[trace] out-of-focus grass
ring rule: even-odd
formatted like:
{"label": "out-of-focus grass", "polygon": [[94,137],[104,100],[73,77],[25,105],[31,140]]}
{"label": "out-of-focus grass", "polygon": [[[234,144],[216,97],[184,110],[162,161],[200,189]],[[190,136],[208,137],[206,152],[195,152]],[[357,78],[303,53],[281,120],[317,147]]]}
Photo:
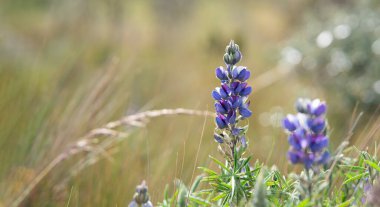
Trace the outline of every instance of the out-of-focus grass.
{"label": "out-of-focus grass", "polygon": [[[214,68],[222,63],[222,54],[225,44],[232,38],[240,45],[244,55],[242,64],[247,65],[253,72],[251,83],[255,89],[255,79],[276,66],[277,56],[275,48],[286,37],[291,34],[298,21],[297,14],[308,4],[297,0],[286,3],[279,1],[255,2],[209,1],[73,1],[46,1],[38,0],[26,1],[4,1],[0,9],[0,155],[1,159],[0,170],[0,201],[9,202],[39,173],[41,169],[68,146],[90,130],[122,116],[153,108],[175,108],[180,107],[209,110],[213,108],[210,92],[218,82],[214,77]],[[63,206],[71,195],[70,206],[123,206],[131,199],[135,185],[146,179],[154,202],[161,199],[165,184],[171,184],[175,177],[190,183],[194,165],[209,165],[208,154],[218,155],[212,136],[213,120],[207,119],[197,164],[195,155],[200,142],[204,118],[200,117],[167,117],[154,120],[145,128],[137,131],[118,146],[108,152],[112,156],[111,160],[104,159],[80,172],[63,188],[58,184],[70,175],[70,168],[79,160],[78,156],[63,163],[49,174],[33,193],[27,202],[32,206]],[[279,128],[272,127],[283,113],[290,110],[296,97],[303,95],[324,96],[323,92],[298,80],[294,75],[287,75],[267,87],[254,92],[252,104],[254,115],[250,122],[250,151],[255,157],[286,170],[286,139]],[[344,128],[334,128],[334,135],[341,135]]]}

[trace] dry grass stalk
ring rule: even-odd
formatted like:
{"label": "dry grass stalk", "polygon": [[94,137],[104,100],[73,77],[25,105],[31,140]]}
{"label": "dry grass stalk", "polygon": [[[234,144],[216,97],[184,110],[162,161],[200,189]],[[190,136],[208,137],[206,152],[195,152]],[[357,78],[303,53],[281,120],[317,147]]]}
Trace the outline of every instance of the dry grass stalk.
{"label": "dry grass stalk", "polygon": [[[117,128],[124,126],[137,127],[143,127],[153,118],[162,116],[181,115],[209,116],[213,116],[212,112],[188,109],[178,108],[176,109],[169,109],[153,110],[139,113],[132,115],[126,116],[116,121],[110,122],[104,125],[103,127],[92,130],[82,137],[74,144],[70,146],[50,162],[28,185],[23,192],[20,193],[16,198],[11,201],[9,206],[15,207],[22,206],[29,196],[42,180],[55,168],[64,161],[80,153],[88,153],[90,156],[80,161],[79,163],[86,163],[86,161],[91,160],[90,164],[95,163],[98,159],[97,155],[101,155],[108,157],[106,150],[124,138],[128,136],[130,132],[125,132]],[[87,166],[87,164],[80,164],[76,170],[76,174]],[[102,141],[101,138],[107,138]]]}

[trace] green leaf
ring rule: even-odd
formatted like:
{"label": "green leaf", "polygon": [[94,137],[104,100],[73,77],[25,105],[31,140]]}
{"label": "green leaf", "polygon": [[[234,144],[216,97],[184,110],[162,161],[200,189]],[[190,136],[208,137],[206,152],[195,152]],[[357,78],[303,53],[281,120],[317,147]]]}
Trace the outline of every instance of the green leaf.
{"label": "green leaf", "polygon": [[364,160],[365,163],[369,165],[369,166],[373,168],[379,172],[380,172],[380,167],[378,166],[379,165],[369,160]]}
{"label": "green leaf", "polygon": [[306,207],[309,203],[309,199],[306,199],[304,200],[297,205],[297,207]]}
{"label": "green leaf", "polygon": [[201,198],[194,196],[191,195],[189,198],[189,200],[202,206],[211,206],[212,204],[205,200]]}
{"label": "green leaf", "polygon": [[203,177],[201,176],[197,176],[195,180],[190,189],[190,193],[191,193],[195,192],[196,188],[200,185],[199,184]]}
{"label": "green leaf", "polygon": [[232,200],[235,196],[236,190],[236,181],[234,176],[232,176],[231,179],[231,184],[232,190],[231,188],[231,193],[232,197],[231,195],[229,202],[232,202]]}
{"label": "green leaf", "polygon": [[257,179],[254,191],[254,196],[252,201],[254,207],[266,207],[268,206],[267,197],[267,191],[265,182],[264,177],[264,169],[259,175]]}
{"label": "green leaf", "polygon": [[345,180],[343,184],[345,184],[361,179],[363,177],[368,175],[368,172],[363,172],[365,173],[362,173],[358,175],[348,178],[350,179]]}
{"label": "green leaf", "polygon": [[353,170],[364,171],[367,169],[364,167],[357,166],[347,165],[339,165],[339,167],[346,168],[350,168],[350,170]]}
{"label": "green leaf", "polygon": [[220,193],[220,194],[213,198],[212,201],[216,201],[221,199],[222,198],[226,197],[226,194],[224,193]]}
{"label": "green leaf", "polygon": [[350,205],[353,200],[353,198],[351,198],[351,199],[344,202],[336,206],[339,207],[345,207],[350,206]]}
{"label": "green leaf", "polygon": [[204,171],[206,173],[210,175],[216,175],[218,174],[214,171],[208,168],[204,167],[198,167],[198,169],[200,169]]}
{"label": "green leaf", "polygon": [[242,162],[244,163],[241,163],[241,164],[237,170],[234,172],[238,173],[242,170],[241,169],[245,167],[245,165],[246,167],[249,162],[251,158],[252,157],[249,157]]}
{"label": "green leaf", "polygon": [[217,164],[228,172],[231,173],[231,170],[227,167],[221,162],[215,158],[210,155],[208,156]]}

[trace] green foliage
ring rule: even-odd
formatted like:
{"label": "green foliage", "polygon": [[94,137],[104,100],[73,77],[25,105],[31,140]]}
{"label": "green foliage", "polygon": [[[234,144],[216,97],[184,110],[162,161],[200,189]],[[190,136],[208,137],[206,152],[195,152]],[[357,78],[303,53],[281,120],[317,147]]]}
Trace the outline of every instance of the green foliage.
{"label": "green foliage", "polygon": [[[252,167],[250,164],[250,158],[240,158],[236,154],[233,167],[227,161],[223,162],[215,158],[210,156],[213,161],[219,168],[220,172],[204,167],[198,167],[204,171],[205,176],[198,176],[189,191],[182,183],[176,185],[179,186],[170,198],[168,195],[168,190],[165,191],[165,198],[160,206],[239,206],[262,207],[271,206],[302,207],[325,206],[323,207],[336,206],[357,206],[368,205],[366,202],[369,193],[379,176],[380,170],[380,162],[376,156],[370,154],[366,151],[360,151],[352,147],[343,152],[349,154],[355,152],[358,156],[354,158],[340,154],[335,154],[332,158],[331,162],[319,171],[310,170],[308,176],[305,170],[298,174],[293,173],[288,176],[284,176],[274,167],[269,169],[257,161]],[[198,188],[201,182],[206,184],[204,188]],[[309,193],[309,186],[312,187]]]}

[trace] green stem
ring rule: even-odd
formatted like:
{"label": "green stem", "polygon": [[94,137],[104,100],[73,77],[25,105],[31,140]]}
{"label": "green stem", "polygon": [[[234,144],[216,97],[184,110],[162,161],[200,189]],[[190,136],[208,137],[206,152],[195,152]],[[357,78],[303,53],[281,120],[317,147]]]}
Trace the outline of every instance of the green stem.
{"label": "green stem", "polygon": [[305,168],[306,173],[307,177],[308,180],[306,181],[308,182],[307,184],[308,186],[307,185],[308,189],[308,195],[310,200],[312,200],[312,179],[310,174],[309,169]]}

